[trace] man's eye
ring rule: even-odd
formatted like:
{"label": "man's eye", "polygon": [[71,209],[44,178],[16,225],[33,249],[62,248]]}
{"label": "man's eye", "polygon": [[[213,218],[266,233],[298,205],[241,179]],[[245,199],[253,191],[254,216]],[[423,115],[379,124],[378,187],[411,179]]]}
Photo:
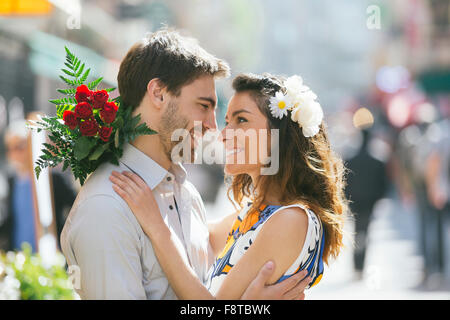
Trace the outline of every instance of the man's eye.
{"label": "man's eye", "polygon": [[208,109],[210,107],[208,105],[202,104],[201,105],[204,109]]}
{"label": "man's eye", "polygon": [[244,118],[240,117],[237,118],[238,123],[241,123],[246,122],[248,121]]}

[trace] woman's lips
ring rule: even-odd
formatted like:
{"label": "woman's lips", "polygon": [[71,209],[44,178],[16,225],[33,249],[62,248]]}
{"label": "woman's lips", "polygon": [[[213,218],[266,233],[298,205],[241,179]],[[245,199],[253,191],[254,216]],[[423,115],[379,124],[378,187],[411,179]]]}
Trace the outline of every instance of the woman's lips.
{"label": "woman's lips", "polygon": [[226,150],[226,158],[228,159],[232,157],[234,157],[234,155],[236,155],[240,153],[245,150],[242,148],[235,148],[237,149],[232,149]]}

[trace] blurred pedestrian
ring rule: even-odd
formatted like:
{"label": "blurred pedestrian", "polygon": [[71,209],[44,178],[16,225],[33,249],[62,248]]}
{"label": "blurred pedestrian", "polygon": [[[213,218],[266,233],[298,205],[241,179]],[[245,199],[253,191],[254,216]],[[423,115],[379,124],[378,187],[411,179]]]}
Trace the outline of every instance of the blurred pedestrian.
{"label": "blurred pedestrian", "polygon": [[[8,189],[6,198],[6,202],[2,207],[5,211],[0,222],[0,250],[8,251],[17,249],[20,250],[23,242],[28,242],[31,246],[34,253],[37,249],[36,226],[37,218],[33,201],[32,181],[33,177],[33,166],[31,158],[31,150],[28,137],[29,131],[26,126],[26,122],[23,120],[11,123],[7,129],[4,140],[6,148],[6,153],[9,169],[7,173],[7,181]],[[53,171],[52,175],[56,226],[57,232],[57,242],[59,245],[59,235],[62,230],[65,220],[66,212],[71,206],[76,196],[74,191],[62,175]]]}
{"label": "blurred pedestrian", "polygon": [[424,174],[424,179],[426,190],[426,194],[429,205],[429,223],[433,226],[428,237],[432,239],[431,244],[428,249],[431,256],[431,269],[426,280],[432,282],[427,284],[432,286],[441,284],[445,274],[445,264],[446,260],[445,253],[445,247],[444,228],[449,222],[450,212],[450,129],[449,119],[444,119],[429,126],[427,133],[432,149],[425,163]]}
{"label": "blurred pedestrian", "polygon": [[387,188],[387,179],[385,163],[373,157],[368,150],[370,135],[369,129],[362,129],[361,131],[363,138],[362,144],[358,153],[346,163],[349,172],[346,191],[347,197],[350,201],[350,206],[355,219],[355,242],[354,259],[355,275],[357,279],[361,279],[363,270],[367,244],[367,232],[373,208],[377,200],[383,197]]}
{"label": "blurred pedestrian", "polygon": [[28,134],[25,121],[15,121],[7,129],[5,136],[6,155],[8,163],[14,174],[8,174],[8,192],[6,210],[6,216],[0,229],[0,233],[3,239],[4,250],[20,249],[22,243],[26,242],[30,244],[33,251],[36,251],[36,238],[35,215],[33,204],[31,173],[31,160],[30,149],[28,143]]}

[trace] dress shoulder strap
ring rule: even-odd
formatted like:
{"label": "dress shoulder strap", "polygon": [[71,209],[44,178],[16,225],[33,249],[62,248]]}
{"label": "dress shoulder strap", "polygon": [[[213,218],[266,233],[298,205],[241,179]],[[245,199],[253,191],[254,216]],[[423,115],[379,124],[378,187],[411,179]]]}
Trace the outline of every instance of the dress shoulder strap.
{"label": "dress shoulder strap", "polygon": [[257,228],[255,235],[259,232],[262,226],[272,217],[278,212],[282,211],[281,210],[293,207],[298,207],[304,210],[307,215],[308,219],[307,238],[308,241],[311,236],[320,234],[322,231],[322,225],[315,213],[304,205],[299,203],[291,204],[292,205],[281,206],[267,213],[267,216],[263,218],[263,221],[259,224],[259,228]]}
{"label": "dress shoulder strap", "polygon": [[312,211],[309,210],[305,205],[298,203],[289,205],[281,206],[280,206],[274,210],[269,214],[271,215],[267,217],[264,222],[266,222],[273,216],[278,212],[285,209],[294,207],[298,207],[304,210],[308,216],[309,218],[310,216]]}

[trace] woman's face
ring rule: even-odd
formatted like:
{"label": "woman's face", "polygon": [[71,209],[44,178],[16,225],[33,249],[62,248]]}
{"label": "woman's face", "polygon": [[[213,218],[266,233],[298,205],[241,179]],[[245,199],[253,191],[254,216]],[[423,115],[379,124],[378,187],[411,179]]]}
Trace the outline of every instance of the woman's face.
{"label": "woman's face", "polygon": [[270,144],[270,130],[269,130],[266,116],[260,111],[256,103],[249,93],[245,91],[234,94],[229,102],[227,112],[225,117],[226,125],[222,132],[223,142],[225,146],[226,152],[225,173],[229,175],[249,174],[253,179],[260,175],[260,169],[265,158],[269,156],[270,152],[269,148]]}

